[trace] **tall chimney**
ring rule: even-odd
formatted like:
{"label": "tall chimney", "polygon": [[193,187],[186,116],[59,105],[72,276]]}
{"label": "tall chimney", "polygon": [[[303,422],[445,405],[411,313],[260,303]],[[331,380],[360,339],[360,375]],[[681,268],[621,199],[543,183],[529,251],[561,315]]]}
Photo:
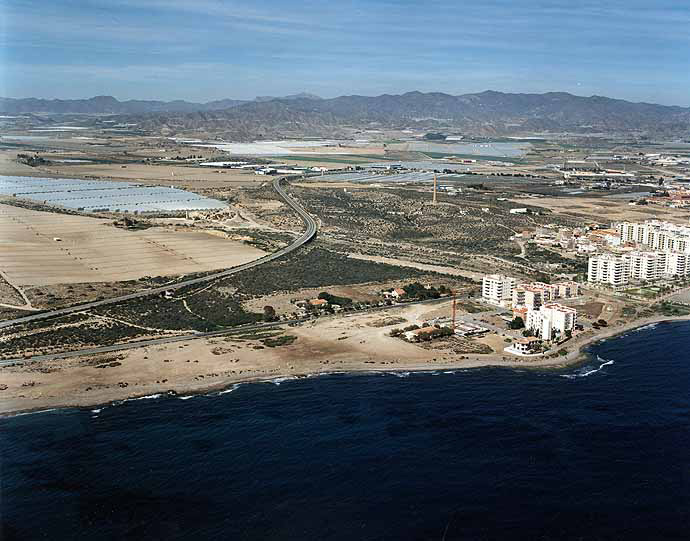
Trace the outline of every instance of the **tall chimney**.
{"label": "tall chimney", "polygon": [[432,204],[435,205],[437,204],[437,177],[435,172],[434,174],[434,178],[433,193],[433,197]]}

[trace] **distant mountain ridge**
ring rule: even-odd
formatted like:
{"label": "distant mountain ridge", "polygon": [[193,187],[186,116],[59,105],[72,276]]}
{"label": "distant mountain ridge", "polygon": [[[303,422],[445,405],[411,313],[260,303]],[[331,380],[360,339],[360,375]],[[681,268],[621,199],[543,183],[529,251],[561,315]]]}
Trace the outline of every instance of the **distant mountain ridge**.
{"label": "distant mountain ridge", "polygon": [[374,97],[353,95],[326,99],[304,93],[280,98],[259,97],[252,101],[222,100],[199,104],[180,100],[171,102],[136,100],[121,102],[110,96],[100,96],[85,100],[22,100],[0,99],[0,110],[6,113],[33,112],[58,112],[116,114],[123,121],[137,124],[141,129],[168,134],[189,131],[213,133],[238,139],[248,139],[296,134],[333,135],[347,128],[379,127],[398,128],[450,127],[479,135],[503,135],[540,131],[638,131],[688,136],[690,132],[690,108],[633,102],[599,96],[584,97],[562,92],[538,94],[503,93],[494,91],[457,95],[436,92],[424,93],[415,91],[397,95],[386,94]]}
{"label": "distant mountain ridge", "polygon": [[561,92],[538,94],[516,94],[487,91],[479,93],[454,96],[449,94],[413,92],[398,95],[364,96],[343,96],[330,99],[291,98],[249,102],[229,109],[181,114],[156,114],[126,117],[126,122],[136,122],[141,128],[156,132],[177,133],[188,131],[204,131],[238,139],[301,134],[321,135],[338,133],[347,127],[427,128],[432,127],[452,128],[477,135],[508,135],[520,133],[546,131],[606,132],[619,131],[640,131],[659,134],[686,135],[690,132],[690,108],[631,102],[599,96],[583,97]]}
{"label": "distant mountain ridge", "polygon": [[[166,101],[154,100],[132,100],[120,101],[111,96],[96,96],[88,99],[67,99],[13,98],[0,98],[0,112],[13,114],[32,113],[85,114],[137,114],[163,112],[190,112],[220,110],[226,109],[247,103],[251,103],[251,100],[224,99],[202,103],[191,102],[183,100]],[[277,99],[322,99],[316,95],[303,93],[282,97],[260,96],[254,101],[269,101]]]}

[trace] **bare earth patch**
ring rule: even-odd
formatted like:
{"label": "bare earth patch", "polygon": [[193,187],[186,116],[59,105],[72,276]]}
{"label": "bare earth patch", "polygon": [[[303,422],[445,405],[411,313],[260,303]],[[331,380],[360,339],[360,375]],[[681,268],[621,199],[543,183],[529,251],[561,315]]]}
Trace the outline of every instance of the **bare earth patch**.
{"label": "bare earth patch", "polygon": [[113,227],[109,220],[36,211],[0,204],[0,229],[3,233],[0,267],[11,283],[18,285],[46,285],[62,283],[105,282],[136,279],[141,277],[180,274],[227,268],[260,258],[265,252],[248,245],[198,231],[178,231],[168,228],[154,227],[138,231],[129,231]]}

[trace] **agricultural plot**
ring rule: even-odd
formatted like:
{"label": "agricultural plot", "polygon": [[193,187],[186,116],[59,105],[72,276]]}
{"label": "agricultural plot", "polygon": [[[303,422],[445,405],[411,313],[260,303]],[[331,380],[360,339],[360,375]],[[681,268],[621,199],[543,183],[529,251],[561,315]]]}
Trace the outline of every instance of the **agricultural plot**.
{"label": "agricultural plot", "polygon": [[[408,173],[390,174],[362,173],[344,173],[325,175],[314,177],[321,181],[328,182],[344,182],[367,183],[392,183],[425,182],[432,182],[434,178],[434,173],[428,172],[406,172]],[[440,180],[452,180],[461,178],[461,175],[447,174],[437,178]]]}
{"label": "agricultural plot", "polygon": [[491,157],[518,158],[523,156],[531,147],[530,143],[520,142],[492,142],[478,143],[474,142],[453,144],[445,143],[417,142],[405,142],[407,143],[393,144],[388,147],[393,150],[414,151],[426,153],[436,153],[444,155],[456,154],[469,155],[476,157],[480,156]]}
{"label": "agricultural plot", "polygon": [[136,279],[145,276],[158,276],[207,271],[235,266],[260,257],[266,253],[254,247],[200,231],[187,232],[155,227],[138,231],[129,231],[113,227],[107,220],[37,211],[0,204],[0,268],[11,283],[18,285],[48,285],[62,283],[98,282]]}
{"label": "agricultural plot", "polygon": [[144,213],[149,212],[176,212],[188,210],[206,210],[226,208],[228,204],[190,192],[169,187],[154,187],[125,182],[99,181],[71,179],[60,179],[0,176],[0,194],[26,199],[48,205],[57,205],[77,210]]}
{"label": "agricultural plot", "polygon": [[[510,200],[519,205],[529,205],[548,209],[554,213],[577,216],[595,223],[609,223],[613,221],[643,221],[651,219],[657,219],[686,224],[688,217],[686,210],[650,205],[645,206],[629,205],[627,199],[619,200],[593,196],[579,196],[575,197],[543,197],[539,198],[527,197],[515,197]],[[631,199],[635,197],[627,197]]]}

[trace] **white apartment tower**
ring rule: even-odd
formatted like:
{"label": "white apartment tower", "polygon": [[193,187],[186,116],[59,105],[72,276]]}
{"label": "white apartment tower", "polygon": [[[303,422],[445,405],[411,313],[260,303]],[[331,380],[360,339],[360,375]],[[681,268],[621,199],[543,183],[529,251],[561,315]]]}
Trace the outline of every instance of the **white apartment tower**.
{"label": "white apartment tower", "polygon": [[658,251],[675,251],[683,253],[690,253],[690,226],[684,226],[656,220],[650,220],[643,223],[628,222],[624,222],[616,224],[616,228],[620,235],[621,242],[637,243]]}
{"label": "white apartment tower", "polygon": [[626,255],[630,261],[630,278],[636,281],[652,281],[660,279],[666,272],[666,266],[667,254],[664,252],[634,252]]}
{"label": "white apartment tower", "polygon": [[678,252],[631,252],[620,255],[606,254],[590,257],[588,268],[588,281],[602,283],[614,286],[622,286],[632,281],[655,281],[664,277],[685,276],[690,275],[690,254]]}
{"label": "white apartment tower", "polygon": [[686,253],[671,252],[667,254],[666,267],[666,273],[672,276],[688,276],[690,273],[690,254]]}
{"label": "white apartment tower", "polygon": [[624,285],[628,283],[630,275],[630,263],[629,258],[622,256],[618,256],[611,254],[604,254],[596,256],[590,257],[588,265],[588,281],[607,284],[616,287]]}
{"label": "white apartment tower", "polygon": [[482,286],[482,297],[487,301],[493,304],[504,306],[511,302],[514,289],[517,281],[511,277],[497,274],[491,275],[484,276]]}
{"label": "white apartment tower", "polygon": [[552,340],[558,335],[563,336],[568,331],[572,331],[575,327],[577,320],[577,311],[573,308],[556,303],[547,303],[537,310],[529,310],[527,317],[526,327],[534,332],[544,340]]}

